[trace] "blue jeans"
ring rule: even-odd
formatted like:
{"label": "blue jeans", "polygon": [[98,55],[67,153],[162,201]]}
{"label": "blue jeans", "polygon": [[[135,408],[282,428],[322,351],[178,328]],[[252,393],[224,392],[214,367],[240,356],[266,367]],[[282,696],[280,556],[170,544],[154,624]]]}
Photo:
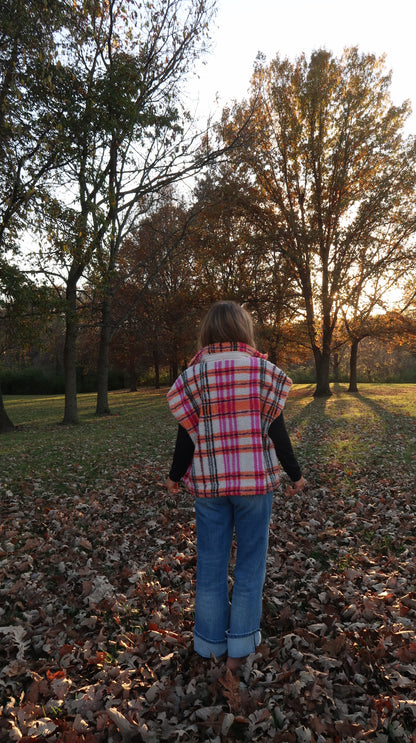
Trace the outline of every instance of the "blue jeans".
{"label": "blue jeans", "polygon": [[[203,657],[210,657],[211,653],[218,657],[226,653],[231,657],[244,657],[254,651],[261,640],[260,623],[262,608],[262,593],[265,577],[272,498],[272,492],[266,495],[205,498],[195,498],[197,537],[197,567],[194,642],[194,650]],[[228,589],[228,569],[231,553],[234,529],[236,534],[237,550],[232,600],[230,605]]]}

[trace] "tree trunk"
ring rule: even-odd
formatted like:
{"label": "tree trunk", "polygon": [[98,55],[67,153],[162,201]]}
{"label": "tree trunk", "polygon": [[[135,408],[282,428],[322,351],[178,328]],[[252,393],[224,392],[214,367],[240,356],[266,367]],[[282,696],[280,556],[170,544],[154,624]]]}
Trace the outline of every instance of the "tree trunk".
{"label": "tree trunk", "polygon": [[339,381],[340,356],[336,351],[333,355],[333,362],[332,366],[333,368],[334,382],[338,383]]}
{"label": "tree trunk", "polygon": [[12,431],[15,427],[9,418],[5,409],[3,399],[1,388],[1,382],[0,385],[0,434]]}
{"label": "tree trunk", "polygon": [[73,267],[70,271],[67,284],[66,293],[67,306],[66,311],[66,325],[64,353],[65,395],[65,402],[63,424],[77,424],[78,421],[76,366],[76,357],[78,328],[77,305],[77,281],[82,272],[79,267]]}
{"label": "tree trunk", "polygon": [[332,395],[329,384],[330,370],[330,351],[323,352],[319,350],[314,351],[316,374],[316,388],[314,392],[314,397],[328,397]]}
{"label": "tree trunk", "polygon": [[155,388],[159,390],[160,384],[160,372],[159,353],[159,349],[156,340],[156,345],[154,345],[153,350],[154,367],[155,373]]}
{"label": "tree trunk", "polygon": [[172,385],[179,375],[179,366],[177,358],[176,358],[171,361],[170,368],[170,374],[171,384],[172,382]]}
{"label": "tree trunk", "polygon": [[130,342],[129,353],[129,392],[137,392],[137,382],[136,365],[135,342],[132,338]]}
{"label": "tree trunk", "polygon": [[355,338],[351,343],[350,354],[350,372],[349,385],[348,392],[358,392],[357,381],[357,369],[358,351],[359,339]]}
{"label": "tree trunk", "polygon": [[108,399],[109,358],[109,350],[111,338],[111,299],[108,297],[104,297],[102,305],[102,316],[99,348],[97,376],[97,391],[96,414],[98,416],[111,415]]}
{"label": "tree trunk", "polygon": [[302,292],[305,303],[307,328],[312,350],[314,355],[316,376],[316,388],[314,392],[314,397],[328,397],[332,394],[329,386],[332,333],[329,312],[324,310],[324,314],[322,334],[322,349],[320,346],[316,328],[317,324],[315,320],[312,289],[310,276],[307,272],[303,272],[302,279]]}

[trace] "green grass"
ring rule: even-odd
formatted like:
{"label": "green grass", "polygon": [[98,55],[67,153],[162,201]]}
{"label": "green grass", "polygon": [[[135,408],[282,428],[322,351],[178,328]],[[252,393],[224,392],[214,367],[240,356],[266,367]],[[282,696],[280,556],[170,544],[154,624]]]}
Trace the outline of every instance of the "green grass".
{"label": "green grass", "polygon": [[[0,436],[0,481],[3,489],[24,488],[27,480],[38,480],[43,492],[58,493],[72,487],[87,489],[99,486],[112,478],[117,471],[150,462],[168,467],[174,444],[176,426],[166,403],[166,390],[144,389],[134,393],[119,391],[110,393],[109,398],[112,415],[102,418],[95,417],[95,394],[78,395],[80,424],[68,427],[61,425],[64,406],[64,396],[5,396],[6,409],[17,430]],[[346,385],[336,385],[329,399],[313,398],[313,385],[295,385],[287,401],[285,417],[294,447],[302,466],[313,470],[316,479],[335,480],[341,471],[345,489],[354,489],[357,472],[381,466],[388,472],[399,468],[412,474],[415,468],[416,432],[415,385],[382,385],[368,384],[360,386],[360,392],[354,395],[348,394]]]}
{"label": "green grass", "polygon": [[288,401],[285,417],[294,445],[305,461],[330,462],[333,468],[337,462],[342,466],[344,476],[353,475],[359,466],[367,467],[384,460],[387,467],[402,467],[414,472],[416,447],[416,386],[403,384],[390,385],[362,384],[358,394],[349,394],[346,385],[338,385],[333,388],[333,396],[326,398],[312,398],[313,386],[301,385],[295,387]]}
{"label": "green grass", "polygon": [[63,416],[64,396],[27,396],[5,397],[5,407],[16,428],[15,432],[0,436],[0,468],[3,487],[24,487],[25,479],[37,479],[52,492],[58,492],[74,482],[79,486],[96,487],[104,481],[112,478],[117,470],[136,465],[142,461],[167,462],[172,451],[175,432],[175,424],[166,403],[166,390],[142,390],[136,393],[112,392],[109,396],[112,415],[103,418],[95,416],[95,395],[83,394],[78,396],[79,424],[74,426],[63,426],[60,422]]}

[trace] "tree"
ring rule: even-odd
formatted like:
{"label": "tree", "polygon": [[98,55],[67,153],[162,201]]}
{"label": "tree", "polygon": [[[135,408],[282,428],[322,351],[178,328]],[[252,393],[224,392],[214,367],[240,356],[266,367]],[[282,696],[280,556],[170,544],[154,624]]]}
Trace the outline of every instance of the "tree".
{"label": "tree", "polygon": [[267,248],[279,251],[292,265],[294,279],[302,295],[310,344],[314,355],[317,381],[315,395],[329,395],[331,344],[341,307],[349,301],[349,285],[364,261],[367,281],[401,255],[415,229],[414,199],[416,170],[416,149],[414,140],[403,138],[403,124],[409,112],[409,105],[393,106],[389,96],[390,75],[385,72],[384,61],[351,48],[338,59],[325,50],[314,52],[308,62],[303,55],[293,63],[277,57],[268,65],[259,57],[252,81],[252,100],[224,113],[230,135],[242,119],[247,117],[247,105],[255,110],[245,129],[246,139],[234,161],[235,166],[250,173],[257,186],[259,203],[268,206]]}
{"label": "tree", "polygon": [[58,101],[53,94],[56,80],[59,76],[59,65],[56,58],[58,33],[67,22],[68,5],[56,0],[35,0],[29,4],[20,0],[4,0],[0,18],[0,250],[17,248],[17,239],[24,224],[24,218],[34,199],[38,197],[47,175],[62,165],[58,123],[61,110]]}
{"label": "tree", "polygon": [[218,168],[212,167],[206,176],[200,180],[193,192],[198,215],[192,228],[191,240],[200,297],[200,302],[206,306],[220,299],[232,299],[236,301],[255,303],[261,281],[261,268],[262,260],[257,249],[255,233],[247,204],[251,201],[247,191],[249,184],[235,178],[229,165],[225,163]]}
{"label": "tree", "polygon": [[[414,244],[406,243],[406,223],[397,218],[371,247],[358,250],[354,268],[350,273],[348,285],[344,291],[341,311],[344,327],[350,346],[350,369],[349,392],[358,392],[357,379],[358,346],[365,337],[384,337],[391,331],[392,319],[395,315],[400,317],[399,312],[392,314],[392,297],[394,292],[396,306],[409,304],[404,288],[400,289],[401,284],[408,278],[416,257]],[[400,333],[400,322],[396,332]]]}
{"label": "tree", "polygon": [[157,194],[168,185],[198,170],[211,153],[203,152],[200,137],[185,130],[190,125],[186,115],[180,108],[180,86],[204,40],[213,8],[211,0],[190,1],[170,0],[153,4],[132,0],[128,3],[112,0],[95,4],[88,12],[85,5],[79,13],[77,32],[67,52],[68,82],[68,109],[62,123],[67,141],[70,165],[63,171],[63,180],[75,197],[70,211],[65,205],[54,203],[55,219],[62,214],[70,214],[69,232],[73,233],[72,240],[66,241],[66,255],[62,254],[62,241],[56,241],[56,229],[51,230],[58,262],[68,262],[67,287],[66,399],[64,422],[77,421],[75,374],[75,360],[77,329],[76,296],[79,280],[87,273],[96,282],[101,298],[102,315],[98,373],[97,414],[108,414],[108,353],[111,336],[111,310],[117,257],[123,241]]}
{"label": "tree", "polygon": [[[4,263],[1,267],[0,278],[0,348],[1,356],[5,355],[12,350],[18,350],[20,356],[37,339],[41,338],[43,329],[53,310],[55,302],[48,287],[36,285],[16,266]],[[14,430],[14,425],[7,414],[2,397],[0,387],[0,434]]]}
{"label": "tree", "polygon": [[363,338],[379,336],[383,319],[387,316],[383,313],[380,323],[380,316],[373,313],[382,308],[382,295],[379,284],[375,276],[375,282],[352,281],[352,287],[349,293],[349,303],[342,305],[341,310],[343,321],[344,330],[348,340],[350,349],[349,364],[349,386],[348,391],[354,393],[358,392],[357,377],[358,349]]}
{"label": "tree", "polygon": [[200,304],[199,286],[196,279],[195,264],[192,248],[193,225],[197,213],[193,207],[187,208],[183,200],[175,199],[173,189],[168,189],[163,195],[161,203],[144,219],[129,239],[125,241],[120,252],[117,271],[118,279],[118,288],[114,295],[113,329],[118,329],[115,337],[117,350],[112,353],[129,361],[131,388],[134,388],[136,353],[152,358],[157,386],[159,385],[159,371],[162,362],[169,363],[172,379],[177,376],[179,364],[194,351],[194,330]]}
{"label": "tree", "polygon": [[[20,234],[25,229],[28,212],[43,194],[49,176],[61,166],[67,155],[61,149],[59,125],[61,107],[59,98],[53,95],[55,80],[59,75],[59,66],[56,61],[58,32],[65,25],[69,6],[57,0],[34,0],[30,3],[19,0],[4,0],[0,16],[0,286],[6,282],[10,291],[9,257],[18,252]],[[10,422],[5,413],[0,390],[0,428],[9,427]]]}
{"label": "tree", "polygon": [[210,168],[208,174],[198,183],[194,195],[199,212],[192,226],[190,243],[198,281],[198,292],[202,303],[207,306],[214,301],[227,298],[246,304],[254,316],[258,336],[274,362],[281,358],[283,339],[282,327],[298,316],[299,298],[291,280],[291,266],[283,255],[276,251],[264,249],[264,225],[268,218],[264,205],[259,203],[257,191],[250,179],[240,172],[236,176],[232,163],[222,162]]}

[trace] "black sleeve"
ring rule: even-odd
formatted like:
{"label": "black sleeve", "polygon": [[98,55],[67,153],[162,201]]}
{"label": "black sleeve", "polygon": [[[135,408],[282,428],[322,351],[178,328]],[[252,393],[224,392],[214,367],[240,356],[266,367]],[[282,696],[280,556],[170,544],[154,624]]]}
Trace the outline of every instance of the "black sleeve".
{"label": "black sleeve", "polygon": [[192,461],[195,448],[191,438],[185,428],[179,424],[178,429],[172,464],[169,474],[170,479],[175,482],[179,482],[187,470]]}
{"label": "black sleeve", "polygon": [[294,453],[291,442],[284,423],[283,412],[272,422],[267,433],[273,442],[277,456],[283,468],[293,482],[298,481],[302,475],[301,470]]}

